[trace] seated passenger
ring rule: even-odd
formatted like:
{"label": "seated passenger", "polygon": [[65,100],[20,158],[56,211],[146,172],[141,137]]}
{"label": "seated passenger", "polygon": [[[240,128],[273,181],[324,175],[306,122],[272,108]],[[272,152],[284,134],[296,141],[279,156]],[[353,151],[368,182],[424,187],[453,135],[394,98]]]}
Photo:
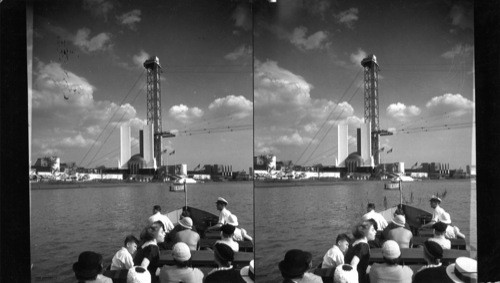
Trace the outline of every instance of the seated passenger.
{"label": "seated passenger", "polygon": [[423,252],[423,256],[427,263],[427,265],[422,266],[416,273],[416,274],[428,268],[434,268],[439,267],[442,265],[441,260],[443,256],[443,250],[441,246],[437,243],[436,242],[428,240],[424,242]]}
{"label": "seated passenger", "polygon": [[187,244],[190,250],[197,250],[199,246],[200,237],[198,233],[193,231],[192,232],[193,223],[192,219],[189,217],[185,217],[180,220],[179,219],[179,224],[182,228],[182,230],[178,231],[175,235],[175,242],[183,242]]}
{"label": "seated passenger", "polygon": [[282,283],[321,283],[323,282],[321,277],[311,273],[307,272],[312,266],[312,257],[311,253],[296,249],[293,249],[286,252],[284,260],[279,263],[279,269],[284,279]]}
{"label": "seated passenger", "polygon": [[112,263],[110,269],[111,270],[116,270],[129,269],[134,266],[133,257],[134,253],[136,252],[139,241],[137,238],[132,235],[128,235],[124,241],[124,246],[116,253],[112,259]]}
{"label": "seated passenger", "polygon": [[345,263],[352,265],[357,270],[359,283],[363,283],[368,282],[367,269],[369,263],[370,255],[370,247],[367,241],[371,241],[375,239],[376,231],[373,226],[371,222],[365,221],[356,225],[353,231],[354,241],[345,254],[344,259]]}
{"label": "seated passenger", "polygon": [[441,266],[433,268],[428,268],[415,274],[413,282],[416,283],[441,283],[464,282],[477,282],[477,261],[473,259],[465,257],[460,257],[456,259],[455,263],[448,266],[441,265]]}
{"label": "seated passenger", "polygon": [[398,227],[389,231],[387,236],[387,240],[393,240],[397,242],[400,248],[410,248],[411,246],[411,242],[413,235],[410,231],[405,228],[404,228],[406,221],[405,217],[402,215],[395,215],[392,221],[392,223]]}
{"label": "seated passenger", "polygon": [[143,267],[147,269],[151,275],[152,279],[150,280],[153,282],[157,282],[157,276],[156,274],[157,270],[160,266],[160,250],[158,244],[163,242],[165,237],[165,232],[163,224],[161,221],[156,221],[151,225],[145,228],[141,233],[140,240],[141,240],[140,245],[134,258],[134,265]]}
{"label": "seated passenger", "polygon": [[205,279],[204,283],[247,283],[242,277],[239,271],[234,269],[231,263],[234,259],[234,253],[232,249],[228,246],[224,244],[216,243],[214,246],[214,259],[218,266],[218,267],[209,272]]}
{"label": "seated passenger", "polygon": [[455,239],[459,238],[461,239],[465,239],[465,235],[464,234],[460,232],[459,228],[456,226],[452,225],[450,214],[446,212],[444,212],[438,220],[448,225],[445,232],[445,238],[450,239]]}
{"label": "seated passenger", "polygon": [[102,276],[103,266],[103,259],[102,255],[91,251],[85,251],[80,254],[77,262],[73,263],[73,270],[75,274],[76,279],[80,282],[105,283],[112,283],[112,279],[103,275]]}
{"label": "seated passenger", "polygon": [[388,224],[384,217],[379,213],[375,212],[375,204],[373,203],[368,203],[367,208],[367,213],[362,216],[362,221],[365,221],[369,219],[374,219],[377,223],[377,231],[382,231]]}
{"label": "seated passenger", "polygon": [[174,228],[174,226],[170,219],[165,215],[161,213],[161,206],[156,204],[153,208],[153,215],[148,218],[147,225],[151,225],[155,222],[160,220],[163,224],[165,232],[168,233]]}
{"label": "seated passenger", "polygon": [[451,241],[445,238],[445,233],[448,225],[442,222],[437,222],[432,226],[434,229],[434,236],[428,240],[436,242],[441,245],[442,249],[451,249]]}
{"label": "seated passenger", "polygon": [[135,266],[130,269],[129,270],[127,274],[127,279],[126,283],[151,283],[151,276],[148,270],[140,266]]}
{"label": "seated passenger", "polygon": [[358,281],[358,274],[355,268],[348,264],[344,264],[336,267],[334,274],[333,281],[334,279],[334,283],[357,283]]}
{"label": "seated passenger", "polygon": [[[388,226],[383,230],[381,235],[380,238],[383,241],[387,240],[389,231],[395,228],[401,227],[397,225],[392,221],[391,220],[388,224]],[[393,216],[393,218],[399,215],[405,216],[404,211],[400,206],[402,205],[398,205],[398,207],[395,212]],[[411,231],[410,228],[409,224],[406,222],[404,227],[409,230]]]}
{"label": "seated passenger", "polygon": [[173,246],[172,254],[175,264],[174,266],[170,266],[166,265],[162,267],[159,275],[160,283],[175,283],[179,282],[190,283],[202,283],[204,275],[198,268],[192,268],[191,263],[191,256],[190,249],[186,243],[180,242]]}
{"label": "seated passenger", "polygon": [[228,224],[224,224],[221,228],[221,240],[216,241],[216,244],[219,243],[225,244],[232,248],[233,252],[238,252],[239,250],[239,244],[235,241],[233,239],[233,235],[235,230],[234,226]]}
{"label": "seated passenger", "polygon": [[220,211],[219,215],[219,219],[217,224],[209,227],[206,230],[206,232],[212,231],[212,230],[216,231],[220,230],[221,226],[228,223],[227,222],[228,218],[231,214],[231,212],[225,207],[228,205],[228,201],[221,197],[218,197],[217,201],[216,202],[216,209]]}
{"label": "seated passenger", "polygon": [[235,227],[235,230],[233,236],[233,240],[238,241],[245,241],[243,240],[253,241],[253,238],[249,235],[248,235],[246,230],[242,228],[238,228],[239,223],[237,218],[236,215],[232,214],[228,217],[228,222],[226,223]]}
{"label": "seated passenger", "polygon": [[333,268],[340,265],[344,264],[344,254],[347,250],[349,246],[350,240],[349,236],[344,233],[338,235],[335,243],[332,248],[329,249],[323,257],[322,268]]}
{"label": "seated passenger", "polygon": [[413,271],[407,266],[403,266],[399,265],[401,253],[398,243],[392,240],[387,240],[382,247],[382,251],[384,263],[374,263],[371,268],[369,273],[370,283],[392,282],[397,283],[411,283],[412,279]]}

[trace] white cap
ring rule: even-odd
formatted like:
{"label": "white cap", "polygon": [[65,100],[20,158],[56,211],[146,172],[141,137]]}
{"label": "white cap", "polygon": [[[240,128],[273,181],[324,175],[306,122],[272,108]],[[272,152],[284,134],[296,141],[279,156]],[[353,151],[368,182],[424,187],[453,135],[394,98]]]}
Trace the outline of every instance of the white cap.
{"label": "white cap", "polygon": [[173,247],[172,251],[172,255],[174,259],[180,262],[183,262],[188,260],[192,257],[191,256],[190,250],[187,244],[183,242],[177,242]]}
{"label": "white cap", "polygon": [[127,283],[151,283],[151,276],[148,270],[147,269],[140,266],[135,266],[130,269],[129,270],[127,274]]}

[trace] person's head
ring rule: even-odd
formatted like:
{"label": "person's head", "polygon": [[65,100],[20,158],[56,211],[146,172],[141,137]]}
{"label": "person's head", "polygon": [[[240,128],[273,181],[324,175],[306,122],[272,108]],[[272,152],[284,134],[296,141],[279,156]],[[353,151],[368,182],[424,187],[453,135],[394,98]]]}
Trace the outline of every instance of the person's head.
{"label": "person's head", "polygon": [[369,212],[373,210],[375,210],[375,204],[373,203],[368,203],[367,206],[367,212]]}
{"label": "person's head", "polygon": [[140,266],[135,266],[131,268],[130,268],[127,274],[127,283],[151,283],[151,276],[148,270]]}
{"label": "person's head", "polygon": [[186,210],[183,210],[181,214],[180,219],[181,219],[185,217],[190,217],[190,213]]}
{"label": "person's head", "polygon": [[190,267],[191,265],[191,254],[188,245],[183,242],[178,242],[173,246],[172,251],[172,256],[177,266],[182,268],[185,267]]}
{"label": "person's head", "polygon": [[80,254],[77,262],[73,263],[73,270],[75,274],[76,279],[80,281],[89,280],[94,280],[98,277],[96,276],[101,273],[103,268],[103,259],[102,255],[91,251],[85,251]]}
{"label": "person's head", "polygon": [[127,235],[124,241],[124,246],[128,251],[132,256],[135,252],[136,252],[139,241],[136,237],[132,235]]}
{"label": "person's head", "polygon": [[164,242],[165,235],[165,231],[164,224],[160,221],[155,221],[154,223],[146,227],[141,234],[141,240],[144,242],[155,240],[158,243]]}
{"label": "person's head", "polygon": [[434,230],[434,234],[438,236],[444,235],[445,232],[448,225],[442,222],[436,222],[432,227]]}
{"label": "person's head", "polygon": [[235,230],[235,226],[233,226],[229,224],[223,224],[221,227],[221,231],[223,239],[224,238],[229,238],[233,236]]}
{"label": "person's head", "polygon": [[438,197],[434,195],[432,196],[431,197],[429,201],[430,201],[430,206],[434,209],[441,203],[441,199]]}
{"label": "person's head", "polygon": [[446,272],[449,278],[454,282],[463,282],[476,283],[478,282],[477,269],[477,261],[474,259],[466,257],[458,257],[454,264],[450,264],[446,269]]}
{"label": "person's head", "polygon": [[394,213],[394,217],[396,215],[403,215],[403,216],[405,215],[403,207],[401,204],[398,204],[397,208]]}
{"label": "person's head", "polygon": [[217,210],[222,211],[228,204],[227,200],[223,199],[225,198],[219,197],[218,198],[216,202],[216,204]]}
{"label": "person's head", "polygon": [[231,265],[231,263],[234,259],[234,252],[231,247],[225,244],[221,243],[216,243],[214,246],[214,258],[217,264],[222,267],[227,267]]}
{"label": "person's head", "polygon": [[375,239],[376,231],[372,223],[368,221],[363,221],[355,226],[352,233],[355,239],[361,239],[366,237],[368,241],[369,240],[373,240]]}
{"label": "person's head", "polygon": [[394,265],[399,263],[400,255],[401,257],[401,252],[399,246],[397,242],[393,240],[386,240],[382,246],[382,253],[384,260],[384,262],[390,265]]}
{"label": "person's head", "polygon": [[378,223],[372,218],[371,218],[367,220],[366,221],[370,222],[373,226],[376,232],[378,229]]}
{"label": "person's head", "polygon": [[345,253],[347,250],[349,246],[351,238],[346,234],[344,233],[341,234],[339,234],[336,239],[336,244],[343,253]]}
{"label": "person's head", "polygon": [[159,205],[154,205],[153,208],[153,214],[158,213],[156,212],[161,212],[161,206]]}
{"label": "person's head", "polygon": [[334,277],[333,275],[334,283],[357,283],[358,281],[358,274],[356,269],[352,266],[349,264],[341,264],[343,265],[339,265],[335,268]]}
{"label": "person's head", "polygon": [[401,215],[396,215],[393,217],[392,224],[393,222],[396,226],[400,227],[404,227],[406,222],[405,216]]}
{"label": "person's head", "polygon": [[180,219],[178,223],[184,229],[192,229],[193,225],[193,222],[191,218],[189,217],[185,217],[181,219]]}
{"label": "person's head", "polygon": [[311,267],[312,261],[312,254],[308,252],[297,249],[293,249],[286,252],[284,259],[279,264],[279,269],[282,275],[285,280],[290,279],[301,278],[307,270]]}
{"label": "person's head", "polygon": [[427,262],[429,264],[439,264],[443,256],[443,250],[441,246],[437,243],[436,242],[428,240],[424,242],[424,249],[423,247],[424,253],[424,258]]}

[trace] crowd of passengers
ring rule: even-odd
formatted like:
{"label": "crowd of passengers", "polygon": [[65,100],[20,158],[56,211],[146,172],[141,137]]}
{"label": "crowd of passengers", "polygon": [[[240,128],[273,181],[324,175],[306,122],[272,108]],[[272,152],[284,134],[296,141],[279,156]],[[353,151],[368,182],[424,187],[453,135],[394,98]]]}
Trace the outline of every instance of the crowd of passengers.
{"label": "crowd of passengers", "polygon": [[[132,235],[126,237],[120,250],[114,255],[109,270],[127,270],[127,283],[176,283],[180,282],[187,283],[216,283],[233,282],[237,283],[254,282],[254,261],[252,260],[249,265],[239,269],[233,267],[234,254],[239,251],[238,241],[248,240],[253,241],[252,237],[244,229],[239,227],[237,216],[226,209],[228,201],[223,198],[219,197],[216,203],[217,208],[220,212],[218,223],[206,229],[206,231],[220,231],[221,239],[216,241],[212,248],[215,262],[218,267],[212,270],[205,276],[200,269],[192,267],[191,252],[200,249],[200,237],[188,212],[184,211],[175,227],[168,217],[161,213],[161,208],[158,204],[153,207],[153,215],[148,218],[146,227],[141,231],[139,239]],[[77,282],[94,283],[111,283],[112,279],[103,275],[103,256],[91,251],[85,251],[79,255],[78,262],[74,263],[73,269]],[[160,250],[169,250],[176,265],[160,265]]]}
{"label": "crowd of passengers", "polygon": [[[287,251],[284,258],[279,264],[279,269],[283,278],[283,283],[319,283],[324,282],[347,283],[436,283],[459,282],[477,282],[477,261],[467,257],[458,257],[454,263],[446,266],[441,261],[444,251],[451,248],[450,239],[465,238],[457,226],[452,225],[450,214],[440,207],[441,199],[433,195],[430,200],[430,204],[434,211],[430,222],[420,228],[433,228],[433,236],[427,239],[421,247],[422,257],[425,261],[425,265],[412,268],[401,263],[401,249],[411,248],[413,235],[406,220],[403,209],[399,206],[394,213],[392,221],[388,224],[383,216],[375,211],[375,206],[372,202],[367,205],[367,212],[353,229],[352,236],[343,233],[338,235],[332,248],[327,251],[319,268],[334,269],[333,278],[323,278],[309,271],[314,270],[312,253],[296,249]],[[370,265],[370,251],[374,248],[381,248],[384,263],[374,263]]]}

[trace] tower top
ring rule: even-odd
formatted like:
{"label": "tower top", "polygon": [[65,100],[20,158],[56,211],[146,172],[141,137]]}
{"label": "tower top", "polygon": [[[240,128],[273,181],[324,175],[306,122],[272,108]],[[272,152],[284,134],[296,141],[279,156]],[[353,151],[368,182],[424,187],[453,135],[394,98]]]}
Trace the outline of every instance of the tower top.
{"label": "tower top", "polygon": [[361,65],[364,67],[366,67],[368,65],[374,64],[378,66],[377,60],[375,55],[373,54],[371,54],[369,55],[361,61]]}
{"label": "tower top", "polygon": [[161,69],[161,66],[159,62],[159,58],[156,56],[152,56],[144,62],[143,66],[148,69],[154,67],[155,64],[159,66]]}

